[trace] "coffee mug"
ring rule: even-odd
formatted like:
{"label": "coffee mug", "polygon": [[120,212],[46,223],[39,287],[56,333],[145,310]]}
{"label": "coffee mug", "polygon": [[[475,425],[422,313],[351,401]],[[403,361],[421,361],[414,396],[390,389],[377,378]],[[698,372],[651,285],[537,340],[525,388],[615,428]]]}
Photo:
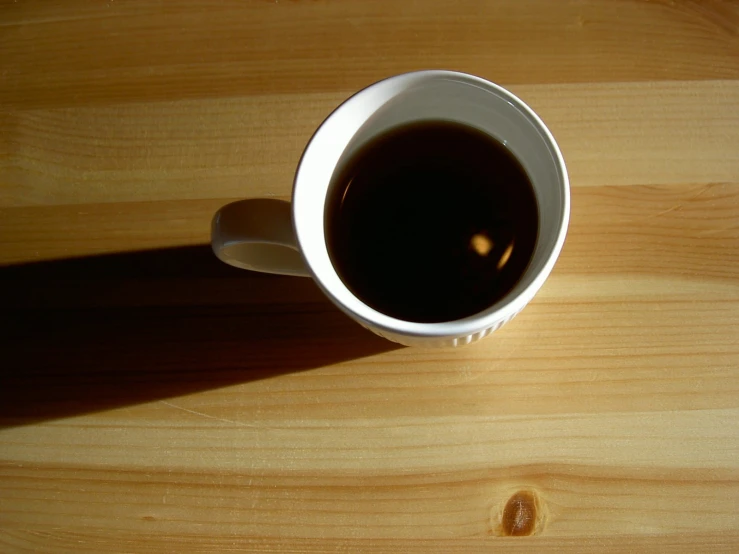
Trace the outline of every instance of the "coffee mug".
{"label": "coffee mug", "polygon": [[[304,151],[295,175],[291,203],[272,199],[257,199],[238,201],[221,208],[214,216],[212,224],[212,248],[219,259],[235,267],[275,274],[311,277],[337,307],[366,328],[385,338],[409,346],[455,346],[472,343],[490,334],[515,317],[535,295],[551,272],[564,243],[570,212],[569,181],[563,157],[552,135],[540,118],[521,100],[504,88],[478,77],[453,71],[429,70],[398,75],[378,82],[353,95],[332,112],[316,131]],[[530,262],[518,281],[504,297],[479,313],[452,321],[424,323],[399,319],[374,309],[358,298],[342,280],[331,260],[325,232],[326,202],[335,172],[373,139],[401,125],[427,120],[444,120],[468,126],[481,131],[503,144],[512,152],[526,172],[532,185],[539,211],[539,232]]]}

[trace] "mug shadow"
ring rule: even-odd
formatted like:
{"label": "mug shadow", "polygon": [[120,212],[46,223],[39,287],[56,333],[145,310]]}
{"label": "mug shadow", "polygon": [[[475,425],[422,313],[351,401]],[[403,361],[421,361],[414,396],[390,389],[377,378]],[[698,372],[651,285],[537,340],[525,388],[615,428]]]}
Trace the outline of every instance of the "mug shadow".
{"label": "mug shadow", "polygon": [[153,401],[340,363],[402,348],[363,329],[333,306],[310,279],[266,275],[230,268],[215,258],[208,245],[204,245],[0,267],[0,286],[3,310],[0,316],[2,360],[0,371],[0,428],[18,426]]}

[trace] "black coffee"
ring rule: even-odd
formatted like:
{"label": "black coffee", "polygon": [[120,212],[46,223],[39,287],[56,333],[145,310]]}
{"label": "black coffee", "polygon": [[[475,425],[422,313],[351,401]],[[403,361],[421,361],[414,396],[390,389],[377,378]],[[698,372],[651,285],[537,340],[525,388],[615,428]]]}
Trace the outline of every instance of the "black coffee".
{"label": "black coffee", "polygon": [[387,315],[415,322],[444,322],[471,316],[489,307],[508,293],[520,279],[531,259],[537,239],[539,214],[533,188],[523,167],[504,145],[480,131],[464,125],[445,121],[423,121],[394,128],[363,147],[335,176],[326,206],[326,236],[331,259],[345,285],[366,304]]}

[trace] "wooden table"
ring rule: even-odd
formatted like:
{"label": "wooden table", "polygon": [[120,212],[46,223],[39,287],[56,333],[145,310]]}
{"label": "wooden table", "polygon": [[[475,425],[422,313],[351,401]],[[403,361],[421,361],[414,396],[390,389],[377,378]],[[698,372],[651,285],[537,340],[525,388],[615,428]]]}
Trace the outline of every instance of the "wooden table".
{"label": "wooden table", "polygon": [[[739,2],[618,0],[409,1],[3,0],[0,4],[0,319],[0,549],[4,552],[336,552],[458,552],[627,551],[714,552],[739,550]],[[539,112],[560,143],[571,173],[573,209],[569,236],[556,270],[535,300],[515,321],[481,343],[462,349],[426,350],[396,347],[358,327],[329,304],[310,281],[250,274],[217,263],[207,247],[211,214],[221,205],[243,197],[289,197],[294,167],[315,126],[350,93],[387,75],[422,68],[447,68],[471,72],[507,86]]]}

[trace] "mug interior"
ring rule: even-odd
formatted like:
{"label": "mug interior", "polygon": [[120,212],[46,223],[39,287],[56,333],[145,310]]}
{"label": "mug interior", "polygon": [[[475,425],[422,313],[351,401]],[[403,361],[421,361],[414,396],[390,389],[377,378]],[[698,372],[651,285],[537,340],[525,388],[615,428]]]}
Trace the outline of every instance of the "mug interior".
{"label": "mug interior", "polygon": [[[315,133],[304,153],[297,171],[293,193],[293,220],[298,241],[307,265],[326,294],[345,311],[366,324],[390,331],[414,335],[437,336],[473,332],[487,322],[515,314],[528,302],[550,272],[564,240],[569,212],[569,190],[564,162],[554,139],[541,121],[528,106],[504,89],[477,77],[448,71],[423,71],[390,78],[362,90],[336,109]],[[448,120],[479,129],[503,143],[518,159],[526,171],[534,188],[539,210],[539,235],[531,261],[523,276],[505,297],[479,314],[455,321],[440,323],[415,323],[392,318],[369,307],[351,293],[334,269],[327,250],[324,226],[324,207],[334,174],[366,144],[378,135],[400,125],[422,120]]]}

